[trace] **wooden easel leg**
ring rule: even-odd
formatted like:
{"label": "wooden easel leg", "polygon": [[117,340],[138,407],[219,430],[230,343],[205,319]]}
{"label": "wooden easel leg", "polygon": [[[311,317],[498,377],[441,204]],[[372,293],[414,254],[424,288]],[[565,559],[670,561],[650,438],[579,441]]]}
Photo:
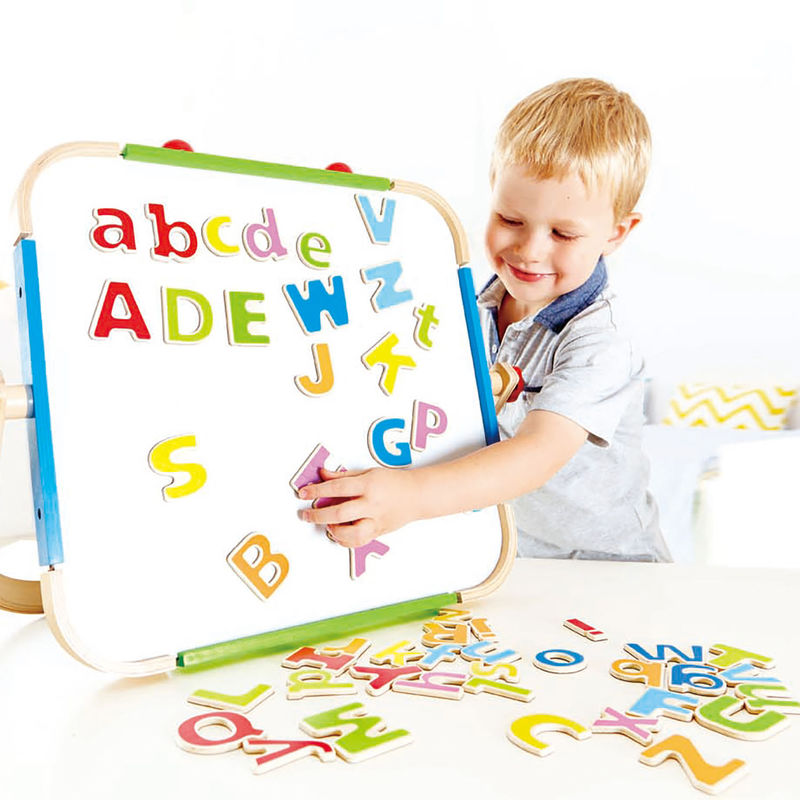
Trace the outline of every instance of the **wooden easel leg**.
{"label": "wooden easel leg", "polygon": [[8,577],[0,574],[0,609],[18,613],[33,614],[43,614],[43,609],[40,581],[23,580]]}

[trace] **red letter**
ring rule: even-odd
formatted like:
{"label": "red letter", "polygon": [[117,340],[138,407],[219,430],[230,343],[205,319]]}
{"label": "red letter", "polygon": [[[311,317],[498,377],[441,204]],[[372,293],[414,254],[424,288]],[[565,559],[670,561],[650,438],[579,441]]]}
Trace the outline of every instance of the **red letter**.
{"label": "red letter", "polygon": [[[149,332],[128,283],[107,281],[102,290],[95,315],[90,328],[89,335],[93,338],[107,338],[111,330],[117,329],[128,330],[134,340],[151,339]],[[128,315],[124,317],[116,317],[111,313],[118,298],[123,302]]]}
{"label": "red letter", "polygon": [[[198,242],[196,233],[188,223],[179,221],[170,224],[166,222],[163,204],[148,203],[145,212],[153,225],[155,247],[151,249],[151,257],[157,260],[168,260],[171,256],[177,261],[187,260],[193,257],[197,250]],[[171,232],[176,229],[184,236],[185,247],[181,250],[174,247],[170,239]]]}
{"label": "red letter", "polygon": [[[124,252],[135,251],[135,240],[132,220],[126,212],[113,208],[99,208],[92,211],[94,217],[97,223],[90,231],[90,241],[92,245],[101,250],[109,250],[120,249]],[[111,224],[101,225],[100,216],[113,215],[119,219],[119,224]],[[110,230],[119,230],[119,239],[115,241],[109,240],[106,232]]]}

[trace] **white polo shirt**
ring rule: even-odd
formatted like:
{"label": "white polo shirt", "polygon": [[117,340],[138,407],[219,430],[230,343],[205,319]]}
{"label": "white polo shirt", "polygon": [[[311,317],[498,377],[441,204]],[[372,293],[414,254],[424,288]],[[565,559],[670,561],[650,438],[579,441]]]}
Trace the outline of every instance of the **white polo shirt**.
{"label": "white polo shirt", "polygon": [[571,460],[542,487],[512,501],[519,533],[518,556],[653,561],[672,560],[660,531],[655,501],[647,490],[649,466],[641,446],[643,424],[643,361],[618,326],[613,296],[608,289],[606,268],[602,258],[585,284],[562,296],[537,313],[510,325],[499,343],[496,314],[506,290],[496,275],[478,295],[482,328],[490,363],[501,361],[521,368],[526,388],[516,402],[507,404],[497,417],[501,439],[513,437],[528,412],[537,408],[554,412],[574,421],[588,432],[588,438]]}

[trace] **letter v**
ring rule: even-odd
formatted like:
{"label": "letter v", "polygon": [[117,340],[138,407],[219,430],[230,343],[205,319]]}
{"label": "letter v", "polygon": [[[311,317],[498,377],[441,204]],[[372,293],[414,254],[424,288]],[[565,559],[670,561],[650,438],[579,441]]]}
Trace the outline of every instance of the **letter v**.
{"label": "letter v", "polygon": [[381,198],[380,218],[376,215],[369,199],[366,195],[355,195],[355,201],[372,243],[377,244],[388,244],[391,236],[396,201],[393,199]]}

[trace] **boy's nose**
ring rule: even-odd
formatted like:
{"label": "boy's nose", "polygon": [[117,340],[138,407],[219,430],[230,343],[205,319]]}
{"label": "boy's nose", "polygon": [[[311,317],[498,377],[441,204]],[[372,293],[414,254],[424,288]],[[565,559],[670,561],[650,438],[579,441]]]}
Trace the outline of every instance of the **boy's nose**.
{"label": "boy's nose", "polygon": [[515,253],[522,261],[538,263],[546,258],[549,246],[549,242],[547,236],[540,233],[530,233],[519,240],[515,248]]}

